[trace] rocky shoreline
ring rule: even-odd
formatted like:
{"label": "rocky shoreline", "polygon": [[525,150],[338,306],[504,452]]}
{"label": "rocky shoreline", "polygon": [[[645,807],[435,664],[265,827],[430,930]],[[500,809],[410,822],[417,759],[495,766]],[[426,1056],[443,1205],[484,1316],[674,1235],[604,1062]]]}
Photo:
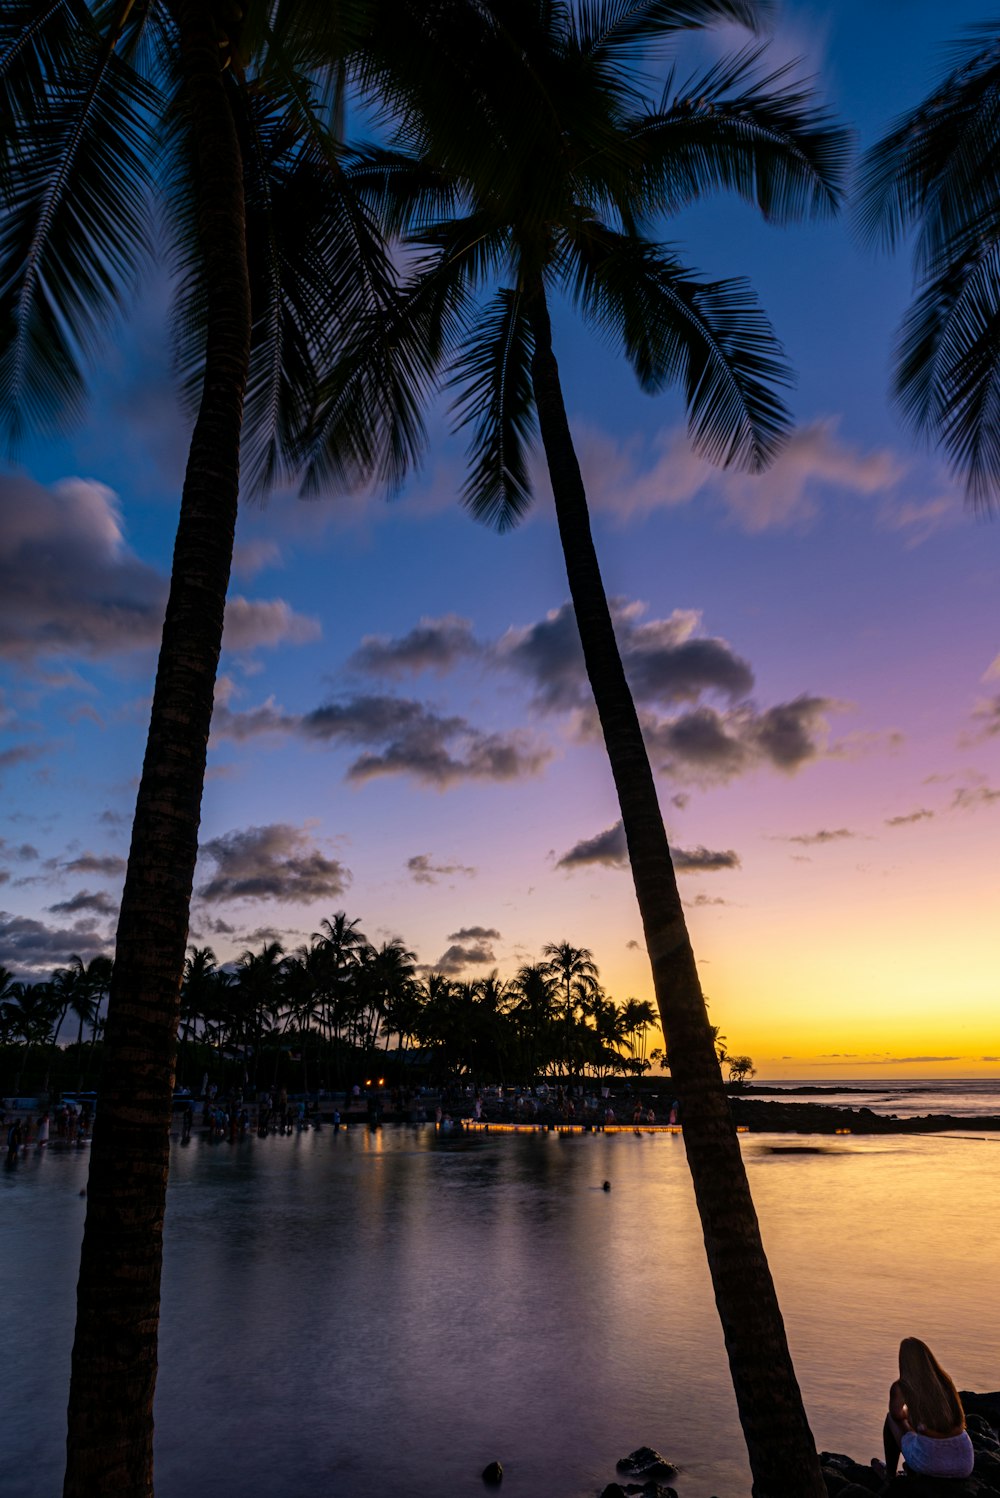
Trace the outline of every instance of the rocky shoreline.
{"label": "rocky shoreline", "polygon": [[960,1394],[967,1418],[967,1426],[976,1455],[973,1475],[966,1480],[928,1478],[915,1474],[899,1475],[888,1485],[870,1465],[856,1462],[850,1457],[836,1453],[821,1452],[821,1464],[830,1498],[866,1498],[873,1494],[888,1494],[892,1498],[996,1498],[1000,1493],[1000,1392],[980,1394],[962,1390]]}
{"label": "rocky shoreline", "polygon": [[[858,1462],[846,1454],[820,1452],[820,1462],[829,1498],[870,1498],[874,1495],[886,1495],[890,1498],[1000,1498],[1000,1392],[982,1394],[960,1391],[975,1455],[974,1475],[965,1480],[930,1478],[900,1471],[890,1483],[867,1462]],[[615,1481],[606,1485],[599,1498],[626,1498],[638,1494],[645,1498],[679,1498],[675,1488],[664,1483],[681,1474],[679,1469],[651,1448],[641,1448],[617,1464],[620,1474],[640,1478],[640,1482]]]}

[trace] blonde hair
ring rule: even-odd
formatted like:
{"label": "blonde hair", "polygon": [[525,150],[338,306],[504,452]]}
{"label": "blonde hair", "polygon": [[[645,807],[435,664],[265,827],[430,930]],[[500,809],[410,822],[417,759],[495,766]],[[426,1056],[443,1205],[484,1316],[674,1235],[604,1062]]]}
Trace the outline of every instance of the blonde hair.
{"label": "blonde hair", "polygon": [[965,1413],[954,1382],[937,1361],[927,1345],[917,1338],[906,1338],[900,1343],[899,1356],[900,1381],[904,1385],[910,1423],[916,1428],[921,1426],[929,1432],[949,1436],[965,1429]]}

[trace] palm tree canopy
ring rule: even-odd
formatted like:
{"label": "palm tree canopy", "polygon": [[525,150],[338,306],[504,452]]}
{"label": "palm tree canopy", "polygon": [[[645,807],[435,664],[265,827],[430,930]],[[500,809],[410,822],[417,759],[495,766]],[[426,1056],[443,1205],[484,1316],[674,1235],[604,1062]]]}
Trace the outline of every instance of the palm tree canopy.
{"label": "palm tree canopy", "polygon": [[395,33],[372,44],[386,57],[381,72],[369,61],[397,122],[393,144],[355,151],[348,173],[391,231],[402,232],[418,264],[386,326],[379,311],[375,358],[366,331],[326,385],[306,484],[338,471],[360,425],[382,444],[382,476],[394,482],[419,451],[423,432],[415,415],[389,426],[378,413],[401,408],[399,388],[411,391],[410,411],[440,365],[453,391],[456,422],[470,429],[470,470],[462,498],[476,516],[503,528],[520,518],[531,499],[526,453],[535,429],[530,371],[533,337],[528,306],[533,287],[560,290],[600,334],[625,353],[644,389],[654,393],[675,382],[683,388],[693,443],[711,459],[757,470],[775,454],[789,423],[776,388],[789,378],[770,328],[745,280],[704,281],[650,231],[661,218],[718,189],[732,190],[777,223],[836,207],[849,139],[783,70],[761,74],[757,48],[683,81],[671,73],[659,99],[647,97],[639,64],[678,31],[730,18],[754,25],[761,13],[753,4],[589,3],[569,7],[509,0],[476,10],[483,20],[448,29],[436,54]]}
{"label": "palm tree canopy", "polygon": [[895,352],[894,392],[905,419],[944,449],[957,473],[963,476],[972,504],[990,510],[1000,492],[1000,197],[998,89],[1000,85],[1000,33],[994,24],[973,29],[953,51],[952,67],[945,79],[918,105],[898,120],[865,157],[858,217],[864,234],[890,249],[913,228],[917,295],[902,324]]}
{"label": "palm tree canopy", "polygon": [[[30,430],[45,430],[81,414],[89,364],[163,247],[162,266],[175,277],[176,299],[172,320],[179,378],[192,407],[200,394],[207,310],[187,104],[181,81],[176,8],[165,0],[142,5],[11,0],[0,12],[0,422],[12,446]],[[386,302],[392,283],[384,243],[370,211],[357,199],[342,169],[336,60],[309,49],[303,7],[276,6],[241,38],[234,33],[237,11],[231,6],[220,42],[231,52],[225,79],[243,157],[253,328],[245,412],[242,473],[244,490],[265,488],[289,467],[292,438],[318,375],[356,317]],[[347,19],[362,6],[337,7]]]}

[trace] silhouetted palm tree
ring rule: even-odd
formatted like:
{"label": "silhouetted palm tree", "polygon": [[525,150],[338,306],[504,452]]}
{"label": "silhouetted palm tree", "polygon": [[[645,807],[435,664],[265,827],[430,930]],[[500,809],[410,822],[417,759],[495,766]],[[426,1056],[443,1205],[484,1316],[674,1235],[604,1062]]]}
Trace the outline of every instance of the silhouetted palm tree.
{"label": "silhouetted palm tree", "polygon": [[892,247],[915,228],[914,259],[918,294],[903,323],[895,352],[895,394],[904,415],[916,428],[941,445],[965,483],[972,504],[989,510],[1000,495],[1000,180],[996,166],[1000,135],[996,106],[1000,75],[1000,28],[995,22],[972,28],[964,41],[952,49],[954,66],[945,79],[921,103],[901,117],[865,157],[859,218],[868,235]]}
{"label": "silhouetted palm tree", "polygon": [[[502,529],[516,522],[532,499],[526,451],[537,424],[544,450],[583,655],[615,781],[661,1019],[684,1112],[686,1147],[757,1493],[822,1498],[825,1490],[797,1383],[718,1066],[642,731],[615,639],[552,342],[550,301],[561,290],[628,359],[645,391],[682,385],[693,444],[711,459],[759,472],[778,451],[790,420],[775,390],[788,376],[773,335],[744,281],[702,281],[650,232],[655,221],[721,188],[733,190],[776,222],[833,210],[846,157],[847,139],[782,72],[755,77],[756,54],[745,54],[678,88],[671,78],[659,103],[642,98],[639,67],[672,33],[725,18],[756,23],[757,5],[711,0],[582,0],[575,6],[512,2],[477,8],[481,24],[429,6],[425,20],[372,39],[405,151],[371,149],[357,158],[371,194],[421,259],[406,301],[390,316],[394,360],[372,359],[361,341],[334,381],[316,427],[333,464],[357,424],[375,431],[383,391],[395,369],[447,367],[460,422],[473,431],[464,500],[474,514]],[[312,473],[325,471],[322,447]]]}
{"label": "silhouetted palm tree", "polygon": [[[309,34],[322,8],[277,4],[252,15],[244,36],[242,0],[111,0],[107,3],[11,0],[0,13],[0,418],[13,438],[76,412],[86,387],[82,361],[129,295],[150,246],[168,243],[181,294],[174,322],[185,381],[197,411],[188,457],[150,724],[117,932],[116,963],[105,1037],[105,1069],[92,1149],[71,1383],[66,1498],[113,1490],[123,1498],[152,1493],[152,1414],[171,1086],[207,746],[232,553],[242,455],[248,480],[264,485],[285,466],[288,434],[315,374],[348,322],[390,284],[381,238],[344,183],[335,131],[338,60],[317,58]],[[147,208],[154,197],[165,211],[151,234]]]}

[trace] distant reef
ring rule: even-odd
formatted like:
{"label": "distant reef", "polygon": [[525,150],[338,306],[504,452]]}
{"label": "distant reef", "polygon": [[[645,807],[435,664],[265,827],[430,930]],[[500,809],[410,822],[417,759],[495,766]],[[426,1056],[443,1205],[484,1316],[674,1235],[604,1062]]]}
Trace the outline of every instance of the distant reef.
{"label": "distant reef", "polygon": [[798,1103],[782,1101],[767,1101],[742,1095],[730,1095],[732,1112],[737,1125],[754,1133],[836,1134],[842,1132],[861,1134],[985,1133],[1000,1132],[1000,1115],[957,1116],[945,1114],[899,1117],[877,1114],[869,1108],[839,1108],[817,1103]]}

